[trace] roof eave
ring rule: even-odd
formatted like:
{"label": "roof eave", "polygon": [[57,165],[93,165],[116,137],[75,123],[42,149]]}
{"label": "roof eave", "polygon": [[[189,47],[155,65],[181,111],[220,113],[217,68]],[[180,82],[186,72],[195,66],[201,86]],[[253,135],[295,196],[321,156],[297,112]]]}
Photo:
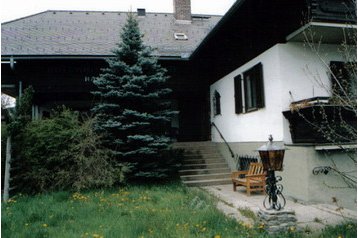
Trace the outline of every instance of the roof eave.
{"label": "roof eave", "polygon": [[[34,60],[55,59],[64,59],[68,60],[70,59],[74,59],[81,60],[79,59],[90,60],[105,60],[105,59],[114,57],[114,55],[1,55],[1,60],[4,61],[12,59],[15,60]],[[171,60],[186,61],[190,59],[187,57],[176,56],[166,55],[162,55],[160,56],[156,56],[154,57],[158,57],[159,60]]]}
{"label": "roof eave", "polygon": [[189,59],[191,59],[195,57],[198,53],[210,39],[211,38],[212,38],[221,27],[223,25],[227,22],[230,18],[241,6],[245,0],[237,0],[227,12],[220,20],[216,25],[209,33],[199,45],[193,52],[190,56]]}

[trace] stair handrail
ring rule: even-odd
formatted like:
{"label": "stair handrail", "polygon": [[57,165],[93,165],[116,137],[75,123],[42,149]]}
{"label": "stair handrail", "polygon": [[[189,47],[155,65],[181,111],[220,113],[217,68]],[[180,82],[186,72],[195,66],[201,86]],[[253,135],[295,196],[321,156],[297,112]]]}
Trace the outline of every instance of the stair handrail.
{"label": "stair handrail", "polygon": [[218,132],[220,136],[224,142],[228,149],[230,153],[232,158],[235,158],[235,154],[228,143],[225,139],[223,135],[219,129],[213,121],[211,124]]}

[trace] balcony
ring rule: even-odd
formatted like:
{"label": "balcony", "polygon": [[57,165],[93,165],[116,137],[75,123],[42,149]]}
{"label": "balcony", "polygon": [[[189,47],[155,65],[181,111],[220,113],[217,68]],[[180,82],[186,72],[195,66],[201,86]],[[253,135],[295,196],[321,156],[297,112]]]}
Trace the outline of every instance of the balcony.
{"label": "balcony", "polygon": [[328,97],[316,97],[291,103],[290,110],[282,112],[285,118],[289,121],[291,137],[293,143],[311,143],[315,144],[330,143],[356,143],[356,137],[357,121],[356,112],[348,107],[340,105],[332,105]]}

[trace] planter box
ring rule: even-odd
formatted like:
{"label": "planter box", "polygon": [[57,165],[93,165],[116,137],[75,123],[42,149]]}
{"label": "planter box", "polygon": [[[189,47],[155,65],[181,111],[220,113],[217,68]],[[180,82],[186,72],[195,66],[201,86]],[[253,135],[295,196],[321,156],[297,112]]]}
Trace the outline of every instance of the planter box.
{"label": "planter box", "polygon": [[[340,134],[345,136],[347,138],[337,137],[335,142],[355,142],[356,136],[349,136],[348,128],[352,128],[356,129],[357,123],[356,113],[341,106],[323,105],[308,105],[308,106],[295,110],[282,112],[285,117],[290,122],[290,132],[293,143],[332,143],[332,140],[328,140],[325,135],[331,130],[328,128],[335,128],[334,130]],[[318,129],[317,126],[323,130],[323,132]]]}

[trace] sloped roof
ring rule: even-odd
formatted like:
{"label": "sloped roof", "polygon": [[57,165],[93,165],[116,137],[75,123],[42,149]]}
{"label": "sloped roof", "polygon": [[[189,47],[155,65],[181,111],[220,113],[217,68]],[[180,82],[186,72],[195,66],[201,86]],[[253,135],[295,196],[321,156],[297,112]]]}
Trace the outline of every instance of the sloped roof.
{"label": "sloped roof", "polygon": [[[73,11],[56,11],[50,10],[41,13],[1,24],[1,38],[2,42],[1,47],[1,52],[2,56],[106,56],[113,55],[112,50],[120,40],[120,33],[122,28],[126,21],[127,16],[126,12]],[[191,24],[178,24],[175,20],[174,15],[169,13],[146,13],[145,17],[138,17],[139,26],[144,36],[144,44],[154,47],[156,56],[165,57],[175,57],[188,58],[190,55],[199,45],[221,18],[221,16],[215,16],[193,15],[193,20]],[[186,33],[188,40],[176,40],[173,33]]]}

